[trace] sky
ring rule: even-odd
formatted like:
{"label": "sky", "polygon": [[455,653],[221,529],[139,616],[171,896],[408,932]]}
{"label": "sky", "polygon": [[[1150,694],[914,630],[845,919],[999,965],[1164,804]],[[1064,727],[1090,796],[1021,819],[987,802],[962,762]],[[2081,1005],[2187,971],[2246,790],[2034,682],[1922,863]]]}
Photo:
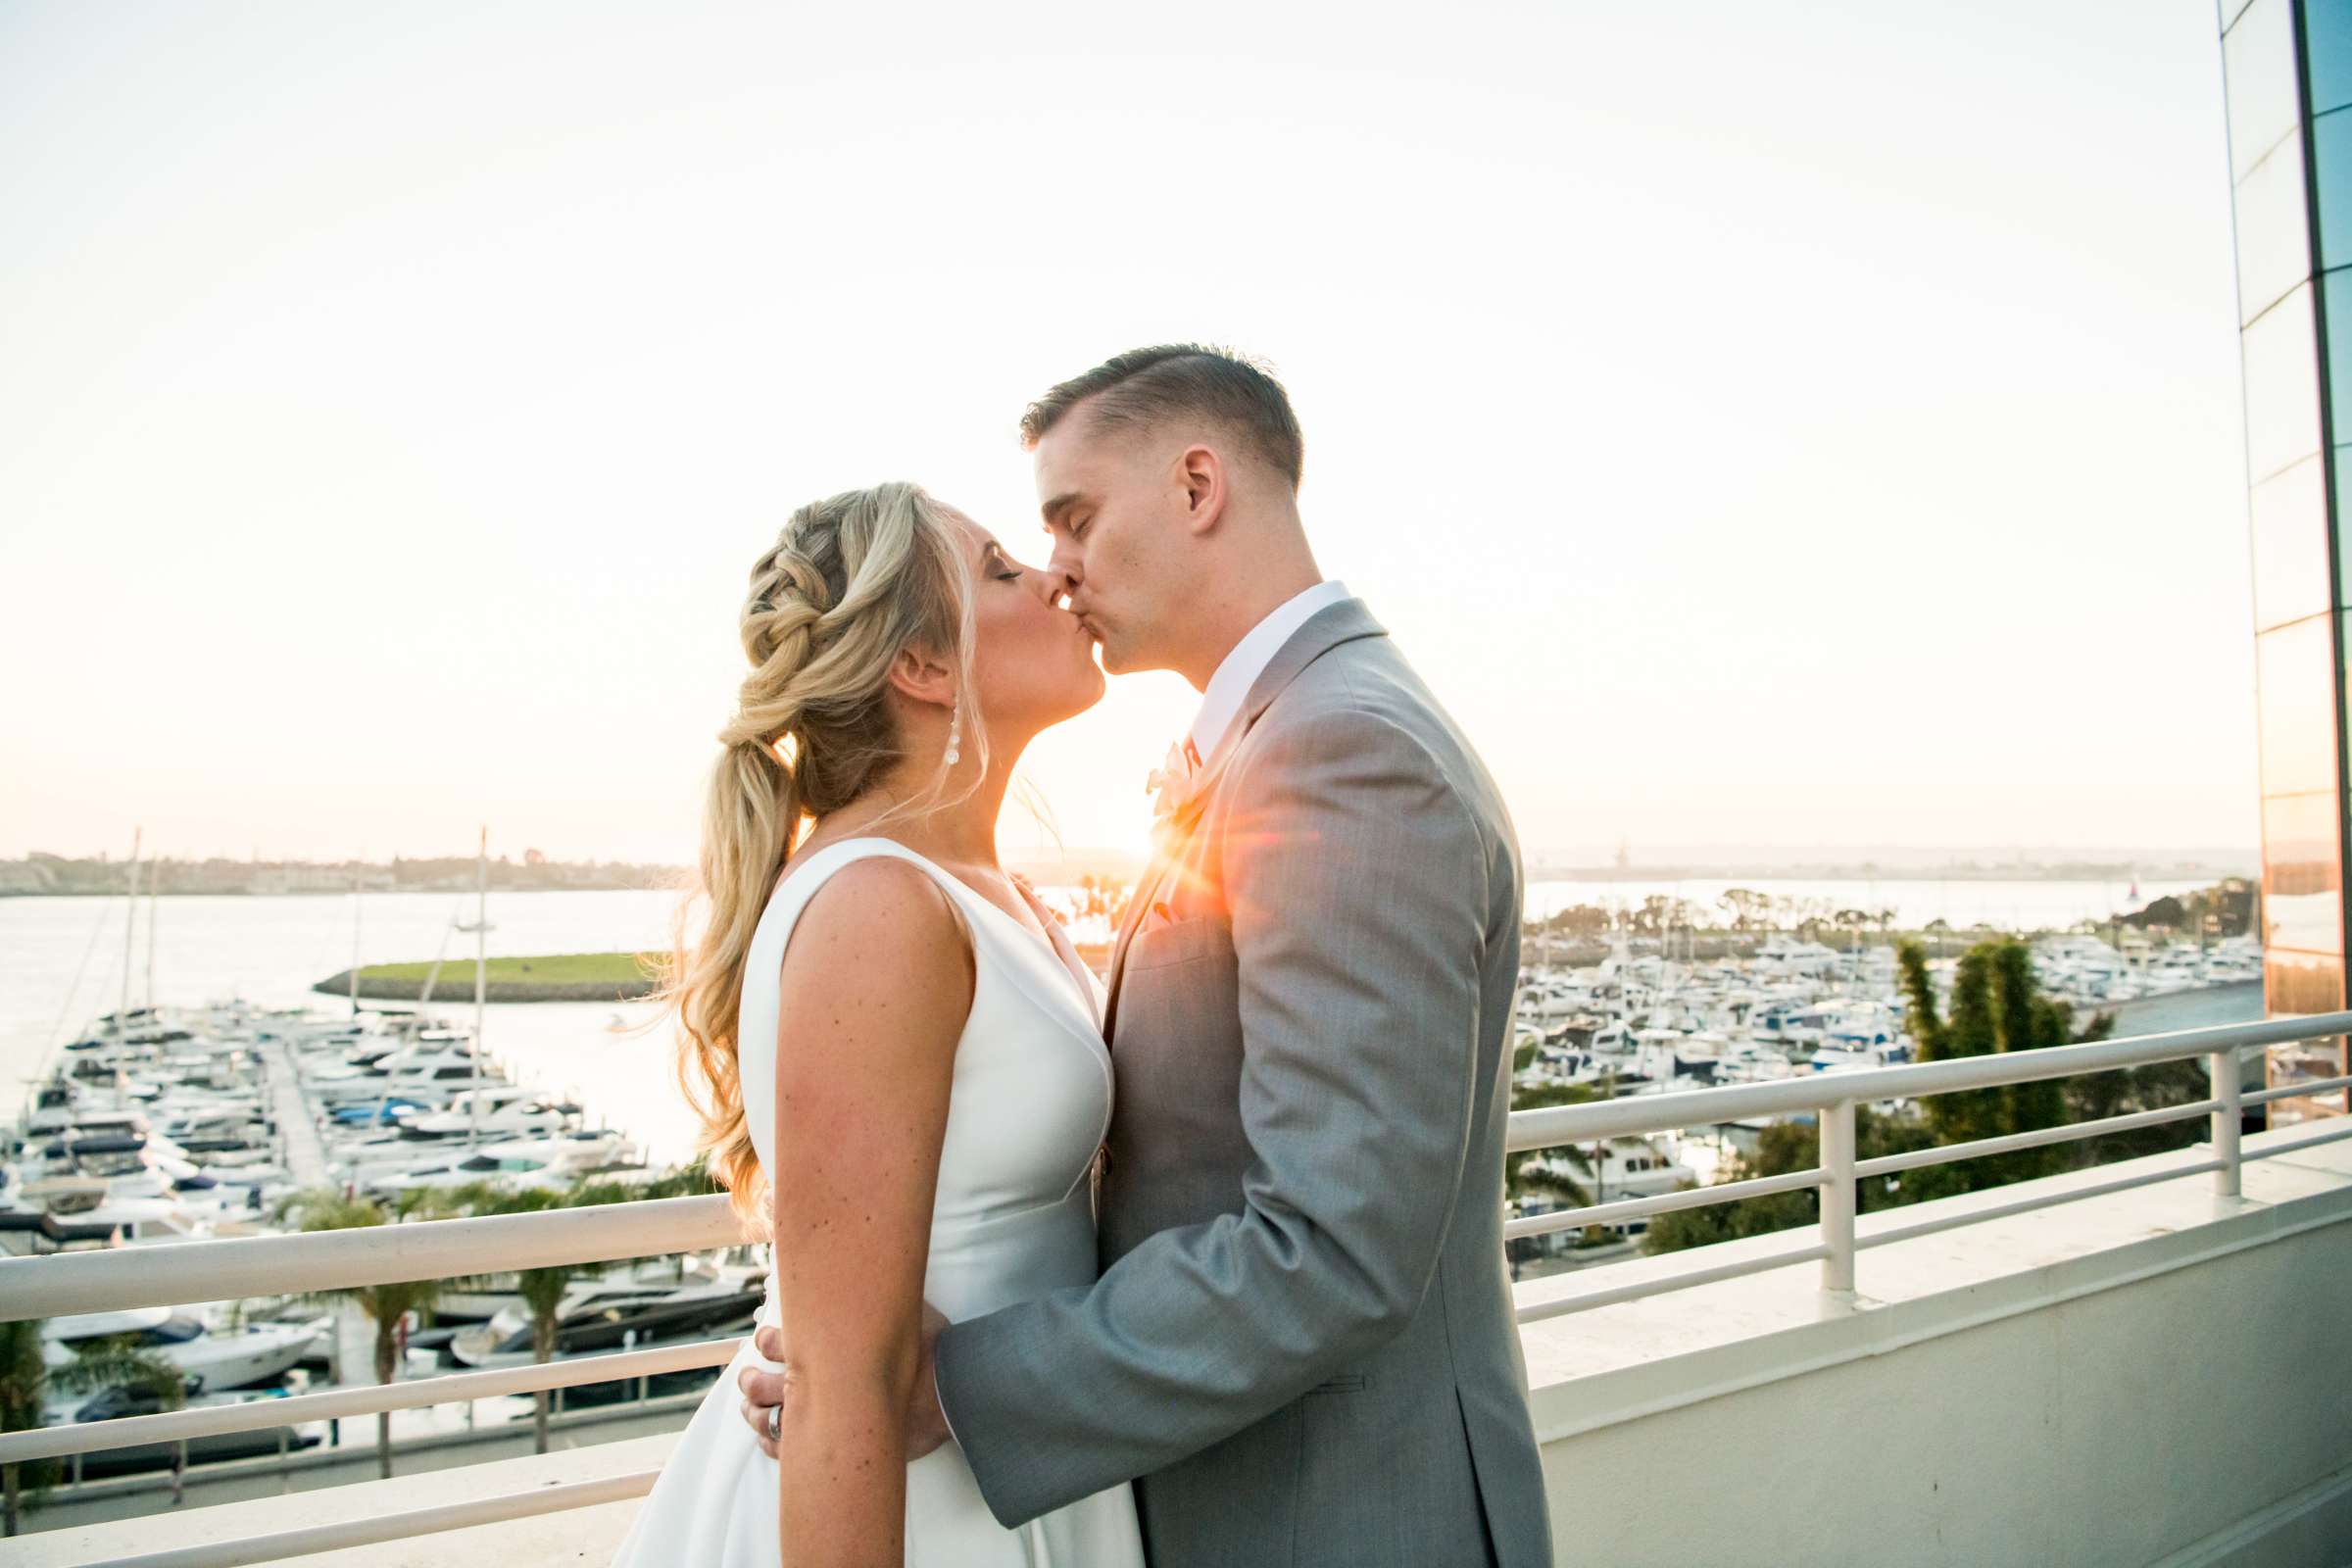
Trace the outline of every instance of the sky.
{"label": "sky", "polygon": [[[1321,565],[1365,599],[1484,753],[1529,849],[1652,845],[2250,848],[2258,836],[2242,433],[2217,24],[2211,0],[1579,4],[804,7],[674,3],[0,4],[0,855],[149,852],[330,858],[468,853],[484,821],[495,853],[676,861],[692,856],[702,782],[742,667],[733,623],[746,570],[800,502],[886,477],[912,477],[1042,560],[1030,461],[1012,432],[1030,396],[1124,348],[1179,338],[1238,345],[1277,368],[1307,432],[1303,510]],[[1145,674],[1030,748],[1005,848],[1137,846],[1151,821],[1143,779],[1198,702],[1174,675]]]}

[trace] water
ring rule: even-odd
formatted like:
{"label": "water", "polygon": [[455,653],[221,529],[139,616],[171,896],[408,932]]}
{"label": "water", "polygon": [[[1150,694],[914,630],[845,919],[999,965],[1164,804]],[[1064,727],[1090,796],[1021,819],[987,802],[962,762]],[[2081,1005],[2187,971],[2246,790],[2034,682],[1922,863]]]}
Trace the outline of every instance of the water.
{"label": "water", "polygon": [[[234,998],[266,1005],[306,1005],[338,1011],[347,1005],[308,988],[351,965],[354,950],[354,899],[349,895],[270,897],[166,897],[159,901],[154,992],[164,1005],[192,1005]],[[521,1082],[576,1094],[592,1124],[608,1120],[641,1142],[655,1160],[680,1159],[690,1151],[695,1123],[675,1085],[664,1034],[611,1032],[613,1018],[643,1024],[658,1011],[651,1004],[492,1004],[486,1010],[485,1039]],[[0,898],[0,1118],[13,1119],[23,1081],[36,1076],[53,1049],[120,1001],[123,958],[123,901],[119,898]],[[492,894],[488,950],[493,956],[665,948],[674,895],[652,891]],[[359,902],[359,949],[366,963],[432,958],[454,917],[473,919],[473,897],[440,893],[368,894]],[[144,1001],[148,905],[142,900],[131,958],[131,1004]],[[436,995],[432,1010],[470,1024],[470,991]],[[449,936],[450,958],[471,957],[474,936]]]}
{"label": "water", "polygon": [[[355,900],[348,894],[275,897],[165,897],[157,925],[154,1000],[166,1005],[193,1005],[234,997],[265,1005],[343,1006],[308,988],[352,963]],[[491,1004],[486,1039],[523,1082],[575,1095],[593,1122],[608,1121],[641,1142],[655,1160],[680,1159],[690,1151],[695,1122],[676,1086],[668,1038],[661,1032],[615,1032],[612,1023],[644,1024],[656,1013],[651,1004]],[[123,900],[90,898],[0,898],[0,1116],[12,1117],[22,1082],[36,1076],[55,1048],[120,1000],[123,962]],[[1839,908],[1893,909],[1899,926],[1915,928],[1939,917],[1961,932],[1982,921],[2005,928],[2062,926],[2133,908],[2127,883],[2055,881],[1785,881],[1746,879],[1666,883],[1547,881],[1530,886],[1527,911],[1538,918],[1573,905],[1636,906],[1655,892],[1709,907],[1731,885]],[[493,956],[664,948],[674,895],[649,891],[504,893],[491,897],[489,950]],[[454,918],[472,919],[471,896],[438,893],[368,894],[359,904],[358,950],[366,963],[430,959]],[[130,961],[132,1004],[145,1001],[146,904],[142,902]],[[443,996],[434,1009],[469,1023],[470,997]],[[2203,884],[2142,883],[2142,902]],[[450,957],[470,956],[473,937],[451,936]]]}

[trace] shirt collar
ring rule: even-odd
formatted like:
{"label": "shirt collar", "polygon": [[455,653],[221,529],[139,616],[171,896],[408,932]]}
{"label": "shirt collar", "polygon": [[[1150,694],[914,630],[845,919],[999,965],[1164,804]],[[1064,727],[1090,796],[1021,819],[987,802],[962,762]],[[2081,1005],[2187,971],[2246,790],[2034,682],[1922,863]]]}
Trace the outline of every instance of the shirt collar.
{"label": "shirt collar", "polygon": [[1195,750],[1203,762],[1213,757],[1258,677],[1293,635],[1314,614],[1350,597],[1345,583],[1327,580],[1301,592],[1270,612],[1237,643],[1218,667],[1203,692],[1201,706],[1189,733]]}

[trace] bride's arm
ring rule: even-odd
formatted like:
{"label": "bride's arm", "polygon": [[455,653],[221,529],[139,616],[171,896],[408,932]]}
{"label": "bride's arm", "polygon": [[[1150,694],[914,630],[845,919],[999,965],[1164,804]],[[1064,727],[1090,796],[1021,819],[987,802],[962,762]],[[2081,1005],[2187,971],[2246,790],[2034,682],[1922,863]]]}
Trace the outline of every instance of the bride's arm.
{"label": "bride's arm", "polygon": [[971,956],[953,906],[922,871],[900,860],[876,858],[843,867],[814,895],[798,922],[782,963],[773,1208],[778,1305],[790,1355],[788,1392],[780,1419],[780,1526],[787,1565],[899,1565],[903,1560],[906,1417],[918,1369],[922,1285],[954,1058],[972,996]]}

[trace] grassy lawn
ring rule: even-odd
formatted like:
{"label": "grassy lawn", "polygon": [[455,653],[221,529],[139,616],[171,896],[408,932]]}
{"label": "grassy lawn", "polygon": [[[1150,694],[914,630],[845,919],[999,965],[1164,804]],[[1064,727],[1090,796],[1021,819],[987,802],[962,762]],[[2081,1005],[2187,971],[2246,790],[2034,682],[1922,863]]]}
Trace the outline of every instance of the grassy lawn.
{"label": "grassy lawn", "polygon": [[[647,972],[640,960],[651,960],[655,955],[611,953],[489,958],[486,966],[489,983],[586,984],[626,984],[645,980]],[[474,980],[474,961],[469,959],[444,961],[435,984],[436,998],[446,998],[470,989]],[[362,979],[421,982],[432,966],[428,962],[367,965],[361,972]]]}

